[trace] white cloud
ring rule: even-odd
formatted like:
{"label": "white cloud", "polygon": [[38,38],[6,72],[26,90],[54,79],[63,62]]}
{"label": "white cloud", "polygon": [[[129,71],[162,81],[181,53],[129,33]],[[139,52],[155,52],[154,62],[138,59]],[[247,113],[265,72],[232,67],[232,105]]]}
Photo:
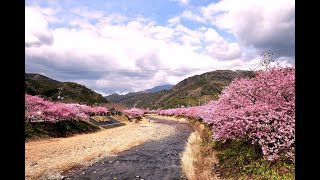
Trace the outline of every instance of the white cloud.
{"label": "white cloud", "polygon": [[[174,84],[189,76],[219,69],[240,69],[246,67],[246,62],[241,58],[242,50],[238,43],[227,41],[212,28],[203,27],[193,30],[181,24],[178,18],[169,20],[169,26],[161,26],[150,20],[142,17],[132,18],[117,14],[93,14],[87,18],[72,17],[68,22],[68,26],[50,29],[47,23],[52,23],[48,18],[59,18],[59,13],[39,8],[26,7],[26,60],[26,72],[45,72],[48,77],[62,81],[69,81],[78,82],[98,92],[103,92],[104,95],[116,92],[120,93],[144,90],[157,85],[169,83]],[[87,11],[82,9],[72,10],[82,16],[86,16]],[[29,46],[39,42],[42,46]],[[90,20],[95,17],[95,24]],[[48,38],[50,41],[43,40]]]}
{"label": "white cloud", "polygon": [[241,49],[238,43],[230,43],[224,40],[214,29],[210,28],[208,28],[204,35],[207,46],[206,47],[207,52],[211,57],[222,60],[232,60],[241,57],[242,53]]}
{"label": "white cloud", "polygon": [[183,18],[199,22],[204,23],[206,23],[206,19],[203,17],[193,13],[193,12],[189,10],[185,10],[181,15],[181,18]]}
{"label": "white cloud", "polygon": [[183,13],[179,15],[169,19],[168,22],[171,27],[176,25],[181,24],[181,19],[186,19],[192,21],[194,21],[202,23],[207,23],[206,20],[206,18],[200,15],[198,15],[195,13],[194,13],[190,10],[185,10],[182,12]]}
{"label": "white cloud", "polygon": [[172,26],[180,23],[180,16],[175,16],[177,17],[174,17],[168,20],[169,26]]}
{"label": "white cloud", "polygon": [[259,0],[261,1],[253,0],[244,0],[240,1],[236,0],[223,0],[201,8],[202,16],[208,19],[213,24],[222,29],[226,29],[238,37],[242,44],[246,46],[252,45],[257,48],[274,52],[279,56],[283,55],[292,56],[294,52],[295,40],[295,2],[291,0]]}
{"label": "white cloud", "polygon": [[[39,47],[31,46],[33,47],[26,46],[26,67],[27,71],[33,71],[37,72],[42,71],[46,72],[50,78],[50,73],[58,80],[68,80],[78,82],[82,82],[89,87],[97,90],[106,94],[119,90],[125,92],[146,89],[158,83],[164,83],[171,80],[171,77],[179,77],[173,69],[189,67],[195,68],[205,64],[212,64],[211,59],[189,50],[186,44],[190,46],[197,41],[196,33],[183,26],[179,26],[176,28],[170,28],[162,26],[157,26],[150,22],[140,18],[119,24],[113,24],[108,16],[104,16],[98,23],[94,24],[87,20],[76,18],[69,22],[72,27],[67,27],[51,29],[50,32],[54,40],[52,44]],[[37,12],[38,18],[42,20],[45,28],[37,28],[40,34],[49,31],[45,17],[45,15],[36,9],[32,9],[31,11]],[[178,42],[174,42],[175,37],[182,39],[190,35],[193,39],[184,39],[184,43]],[[194,61],[194,58],[199,59],[199,62]],[[158,69],[164,69],[162,73]],[[200,59],[204,59],[202,64]]]}
{"label": "white cloud", "polygon": [[190,3],[189,2],[192,0],[171,0],[177,2],[182,5],[186,5]]}
{"label": "white cloud", "polygon": [[148,30],[149,33],[153,35],[151,36],[155,39],[164,40],[167,42],[170,42],[173,35],[175,31],[174,29],[162,26],[151,26]]}
{"label": "white cloud", "polygon": [[40,46],[46,44],[52,44],[53,40],[53,38],[51,32],[48,27],[48,23],[39,8],[33,7],[26,7],[25,10],[25,42],[26,46]]}
{"label": "white cloud", "polygon": [[99,25],[107,24],[119,25],[123,24],[128,21],[128,18],[125,16],[118,14],[110,14],[110,15],[102,17],[103,18],[99,18],[99,22],[96,23]]}
{"label": "white cloud", "polygon": [[104,13],[101,11],[94,10],[84,7],[76,7],[78,8],[73,8],[69,11],[75,14],[84,18],[91,19],[97,19],[103,17]]}

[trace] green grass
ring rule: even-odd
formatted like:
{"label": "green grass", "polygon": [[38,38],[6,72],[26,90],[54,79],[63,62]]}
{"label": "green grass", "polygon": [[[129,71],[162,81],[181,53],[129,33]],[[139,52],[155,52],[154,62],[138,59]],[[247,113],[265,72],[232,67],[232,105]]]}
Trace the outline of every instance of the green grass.
{"label": "green grass", "polygon": [[[295,162],[283,157],[278,160],[274,162],[270,162],[264,159],[261,150],[259,146],[247,142],[243,140],[229,140],[224,143],[218,141],[214,141],[212,138],[213,133],[210,129],[210,126],[206,125],[204,129],[200,131],[200,136],[202,140],[200,151],[201,156],[197,162],[196,161],[196,166],[200,172],[207,171],[213,173],[219,173],[222,179],[257,179],[264,180],[275,179],[288,180],[295,179]],[[219,162],[217,166],[210,167],[210,163],[206,162],[206,159],[214,158],[215,155]],[[201,122],[201,121],[193,119],[189,119],[189,123],[195,130],[196,124]]]}
{"label": "green grass", "polygon": [[77,134],[90,133],[99,131],[101,128],[87,121],[83,120],[78,120],[80,121],[60,121],[55,123],[49,122],[26,122],[25,125],[25,140],[42,139],[52,137],[56,138],[61,137],[68,137]]}
{"label": "green grass", "polygon": [[216,154],[219,161],[218,171],[222,176],[223,178],[230,179],[295,179],[295,163],[286,158],[282,157],[278,160],[274,162],[270,162],[264,159],[261,151],[259,146],[240,140],[229,140],[224,143],[220,142],[212,142],[212,147],[216,150],[217,154]]}

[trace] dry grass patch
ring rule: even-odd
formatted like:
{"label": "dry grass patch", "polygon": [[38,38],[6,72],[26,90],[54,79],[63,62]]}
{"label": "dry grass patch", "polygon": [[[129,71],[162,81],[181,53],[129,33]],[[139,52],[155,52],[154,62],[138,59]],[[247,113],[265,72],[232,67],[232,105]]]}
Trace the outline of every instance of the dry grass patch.
{"label": "dry grass patch", "polygon": [[218,180],[220,179],[214,171],[213,167],[217,165],[218,163],[215,152],[212,148],[211,141],[212,143],[212,134],[210,130],[203,124],[198,121],[188,120],[189,124],[193,127],[194,131],[189,138],[187,144],[186,148],[183,154],[182,161],[182,167],[188,179],[193,180]]}
{"label": "dry grass patch", "polygon": [[184,151],[183,151],[181,159],[181,163],[182,169],[187,178],[191,180],[194,179],[196,179],[195,173],[195,169],[194,164],[196,160],[195,153],[195,152],[199,151],[199,145],[196,144],[199,144],[199,138],[197,138],[197,136],[196,132],[193,132],[189,137]]}
{"label": "dry grass patch", "polygon": [[98,121],[106,122],[104,121],[110,121],[107,116],[93,116],[89,117],[95,120]]}
{"label": "dry grass patch", "polygon": [[127,124],[131,124],[133,123],[129,121],[128,117],[127,117],[123,115],[114,115],[110,116],[110,117],[115,119],[123,123]]}

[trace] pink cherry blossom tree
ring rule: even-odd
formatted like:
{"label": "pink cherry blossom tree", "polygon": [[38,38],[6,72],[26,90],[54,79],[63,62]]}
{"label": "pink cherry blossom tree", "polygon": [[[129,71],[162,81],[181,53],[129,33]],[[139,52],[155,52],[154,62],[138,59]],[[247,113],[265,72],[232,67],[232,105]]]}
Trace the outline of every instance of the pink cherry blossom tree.
{"label": "pink cherry blossom tree", "polygon": [[37,96],[32,96],[25,93],[25,121],[46,121],[55,122],[65,120],[73,120],[84,119],[89,120],[89,114],[103,114],[108,112],[107,108],[101,107],[92,107],[85,105],[76,104],[76,103],[69,104],[58,102],[51,102]]}
{"label": "pink cherry blossom tree", "polygon": [[212,101],[205,105],[186,108],[179,108],[160,110],[156,112],[161,115],[175,116],[180,115],[192,118],[201,119],[206,123],[212,125],[212,130],[214,134],[214,139],[224,141],[231,139],[244,139],[253,143],[258,143],[266,159],[272,161],[278,159],[282,153],[294,160],[295,148],[295,68],[289,67],[284,68],[278,67],[273,67],[263,71],[257,71],[254,78],[248,78],[236,79],[225,88],[217,101]]}
{"label": "pink cherry blossom tree", "polygon": [[258,71],[257,76],[251,79],[248,78],[238,79],[234,81],[227,87],[223,91],[218,101],[206,107],[202,116],[203,120],[207,123],[212,124],[212,130],[214,133],[214,138],[218,140],[237,139],[247,139],[253,143],[257,143],[261,146],[262,152],[267,159],[271,161],[278,159],[282,153],[294,159],[295,145],[295,90],[294,86],[295,80],[295,68],[286,68],[274,67],[264,71]]}
{"label": "pink cherry blossom tree", "polygon": [[123,113],[127,115],[138,116],[142,116],[144,113],[144,111],[138,108],[133,108],[129,109],[123,110]]}

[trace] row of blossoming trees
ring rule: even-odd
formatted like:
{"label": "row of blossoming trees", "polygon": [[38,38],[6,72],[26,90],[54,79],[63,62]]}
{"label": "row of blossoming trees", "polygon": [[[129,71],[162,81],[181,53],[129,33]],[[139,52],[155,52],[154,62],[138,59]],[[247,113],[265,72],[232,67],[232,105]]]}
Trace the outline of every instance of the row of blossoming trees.
{"label": "row of blossoming trees", "polygon": [[[37,96],[32,96],[25,93],[25,122],[36,121],[47,121],[54,122],[66,120],[77,120],[81,118],[88,120],[91,115],[106,115],[109,111],[104,107],[93,107],[85,105],[74,103],[69,103],[53,102],[49,101]],[[149,112],[148,110],[144,110],[137,108],[127,109],[122,111],[123,114],[133,116],[141,116],[144,114]]]}
{"label": "row of blossoming trees", "polygon": [[257,71],[255,77],[249,78],[236,79],[225,88],[217,101],[213,101],[203,106],[162,110],[158,111],[158,114],[165,115],[179,115],[203,120],[206,123],[211,125],[214,136],[213,138],[220,141],[225,141],[229,139],[243,139],[252,143],[257,143],[260,145],[262,152],[267,160],[272,161],[278,159],[283,154],[294,160],[295,148],[295,68],[288,67],[284,68],[274,67],[263,71]]}
{"label": "row of blossoming trees", "polygon": [[84,119],[88,120],[91,115],[100,115],[108,113],[107,109],[103,107],[93,107],[74,103],[70,103],[52,102],[44,99],[37,96],[32,96],[25,93],[25,122],[36,121],[45,121],[54,122],[66,120],[75,120]]}

